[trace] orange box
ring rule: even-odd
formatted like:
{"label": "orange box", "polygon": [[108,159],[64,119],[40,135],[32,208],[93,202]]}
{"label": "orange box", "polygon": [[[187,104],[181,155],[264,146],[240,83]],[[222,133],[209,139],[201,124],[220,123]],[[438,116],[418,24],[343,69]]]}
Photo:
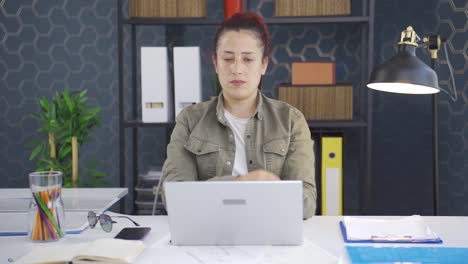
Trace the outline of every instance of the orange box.
{"label": "orange box", "polygon": [[334,62],[293,62],[292,65],[292,85],[332,85],[336,84],[336,67]]}

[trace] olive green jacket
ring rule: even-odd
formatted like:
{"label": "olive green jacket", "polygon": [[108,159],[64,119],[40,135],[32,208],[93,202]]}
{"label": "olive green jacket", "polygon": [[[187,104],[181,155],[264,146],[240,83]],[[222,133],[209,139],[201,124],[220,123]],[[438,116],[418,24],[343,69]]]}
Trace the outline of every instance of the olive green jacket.
{"label": "olive green jacket", "polygon": [[[303,184],[303,208],[304,218],[308,218],[315,214],[316,204],[315,163],[313,148],[313,143],[308,125],[303,115],[300,111],[286,103],[268,98],[259,92],[257,98],[257,110],[254,116],[249,119],[245,133],[245,147],[248,171],[263,169],[278,175],[282,180],[301,180]],[[235,143],[232,131],[224,115],[222,92],[217,98],[185,108],[176,118],[176,124],[171,136],[170,142],[167,148],[167,158],[163,167],[163,173],[164,181],[209,181],[234,180],[236,176],[231,176],[235,157]]]}

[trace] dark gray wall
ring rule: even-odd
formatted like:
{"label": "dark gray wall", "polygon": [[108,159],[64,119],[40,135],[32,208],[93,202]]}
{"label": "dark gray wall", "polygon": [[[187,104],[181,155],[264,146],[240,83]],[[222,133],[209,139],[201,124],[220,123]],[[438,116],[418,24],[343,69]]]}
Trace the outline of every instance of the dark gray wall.
{"label": "dark gray wall", "polygon": [[[119,178],[118,153],[118,104],[116,0],[83,1],[63,0],[36,0],[30,1],[0,0],[0,120],[2,124],[0,131],[0,187],[27,187],[27,173],[34,170],[35,162],[27,161],[31,150],[24,147],[26,140],[36,137],[36,123],[29,115],[38,109],[35,99],[39,96],[51,96],[53,92],[67,86],[73,89],[89,88],[91,100],[103,108],[101,127],[96,129],[92,141],[83,146],[80,159],[97,159],[102,162],[101,170],[109,174],[109,186],[117,186]],[[438,32],[448,37],[449,55],[455,70],[459,101],[452,103],[444,93],[439,96],[440,116],[440,160],[441,214],[468,214],[464,201],[468,181],[462,176],[468,172],[466,150],[468,146],[468,130],[465,126],[468,90],[465,73],[467,63],[466,2],[458,0],[416,0],[412,1],[394,0],[378,0],[376,4],[375,45],[375,63],[381,63],[395,54],[400,31],[412,24],[419,35]],[[389,214],[431,213],[431,124],[430,99],[425,96],[407,96],[373,92],[374,103],[373,130],[372,210],[376,213]],[[272,62],[268,69],[262,92],[275,97],[278,83],[290,80],[290,62],[304,60],[334,60],[338,62],[337,81],[352,81],[357,88],[361,69],[359,58],[360,36],[357,25],[283,25],[270,27],[272,40]],[[203,95],[205,99],[212,95],[211,81],[213,70],[210,61],[211,42],[215,28],[211,26],[195,27],[153,27],[143,26],[138,29],[138,45],[165,45],[169,43],[200,46],[202,50],[203,74]],[[345,174],[344,183],[345,211],[353,213],[359,210],[360,174],[357,169],[359,138],[357,131],[352,128],[345,133]],[[142,172],[155,165],[161,165],[165,157],[165,130],[158,128],[140,129],[139,167]],[[255,0],[251,7],[267,18],[274,14],[274,0]],[[222,1],[208,0],[208,13],[210,17],[222,18]],[[445,56],[442,52],[438,71],[442,86],[447,88],[448,74]],[[125,54],[125,86],[130,87],[129,52]],[[125,28],[125,50],[129,49],[129,29]],[[127,89],[126,115],[130,116],[129,93]],[[359,1],[353,1],[353,14],[359,10]],[[418,52],[419,58],[427,57],[425,52]],[[127,153],[131,152],[131,145],[127,143]]]}
{"label": "dark gray wall", "polygon": [[35,169],[35,162],[27,160],[32,149],[25,148],[24,143],[33,138],[37,138],[35,131],[38,125],[31,116],[32,112],[38,111],[36,99],[40,96],[50,97],[56,90],[62,90],[66,85],[74,90],[88,88],[90,101],[102,108],[102,126],[95,130],[92,136],[92,140],[81,148],[80,158],[83,165],[89,159],[98,160],[102,163],[101,169],[109,175],[109,184],[117,185],[118,161],[118,125],[117,106],[118,100],[116,24],[116,7],[113,0],[95,1],[67,1],[55,0],[23,1],[9,0],[0,2],[0,121],[2,125],[0,132],[0,163],[1,187],[26,187],[28,182],[27,174]]}
{"label": "dark gray wall", "polygon": [[[467,27],[467,2],[458,0],[388,1],[376,1],[375,50],[375,63],[381,63],[395,54],[397,49],[396,44],[399,40],[399,32],[411,25],[421,37],[426,35],[439,33],[446,38],[449,58],[454,68],[458,100],[454,103],[447,94],[441,92],[438,96],[439,116],[439,133],[440,215],[468,215],[468,207],[465,202],[467,195],[468,177],[466,177],[468,170],[468,128],[466,124],[468,120],[468,107],[467,68],[468,64],[467,49],[468,38]],[[432,112],[430,96],[402,95],[378,92],[373,92],[373,168],[372,172],[373,186],[373,212],[383,214],[432,214]],[[449,72],[445,53],[442,49],[439,53],[439,64],[437,70],[440,86],[445,89],[453,89],[449,82]],[[429,63],[429,53],[425,50],[420,48],[417,52],[418,57]]]}

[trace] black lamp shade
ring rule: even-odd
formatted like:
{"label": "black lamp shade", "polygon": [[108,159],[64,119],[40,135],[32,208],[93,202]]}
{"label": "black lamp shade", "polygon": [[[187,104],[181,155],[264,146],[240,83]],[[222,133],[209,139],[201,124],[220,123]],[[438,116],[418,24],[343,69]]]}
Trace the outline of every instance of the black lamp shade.
{"label": "black lamp shade", "polygon": [[438,80],[436,72],[415,56],[415,47],[406,45],[400,45],[398,53],[394,57],[382,64],[374,68],[371,74],[370,80],[367,86],[373,89],[388,92],[410,94],[433,94],[439,92]]}

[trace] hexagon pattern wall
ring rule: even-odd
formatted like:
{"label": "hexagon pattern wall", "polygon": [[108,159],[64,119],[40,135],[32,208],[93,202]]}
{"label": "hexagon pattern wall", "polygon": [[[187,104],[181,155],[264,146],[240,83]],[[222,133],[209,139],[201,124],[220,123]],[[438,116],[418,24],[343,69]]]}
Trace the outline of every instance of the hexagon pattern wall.
{"label": "hexagon pattern wall", "polygon": [[[88,88],[91,100],[103,108],[101,127],[96,130],[90,143],[84,145],[81,154],[83,160],[98,159],[102,162],[101,169],[109,175],[109,183],[116,187],[119,181],[118,160],[118,92],[116,0],[0,0],[0,123],[0,167],[1,187],[27,187],[27,172],[34,170],[34,162],[27,160],[31,150],[24,147],[24,142],[36,137],[37,124],[29,114],[37,110],[36,97],[49,96],[66,86],[75,89]],[[462,201],[467,198],[468,179],[464,176],[468,170],[467,164],[468,132],[467,122],[468,88],[465,74],[467,67],[467,5],[465,0],[423,0],[411,1],[415,8],[406,8],[408,1],[376,0],[375,48],[376,64],[395,54],[394,46],[401,30],[408,24],[412,24],[420,35],[431,32],[447,32],[449,56],[455,70],[459,100],[453,104],[445,95],[439,96],[440,120],[441,210],[447,214],[468,214],[468,207]],[[263,93],[274,97],[279,83],[289,81],[291,74],[290,63],[294,61],[317,60],[337,60],[337,80],[352,81],[357,87],[361,71],[359,26],[355,25],[332,25],[282,25],[270,26],[272,42],[271,62],[264,80]],[[425,161],[430,160],[430,114],[429,100],[425,98],[412,98],[374,93],[374,150],[375,161],[373,172],[377,191],[392,183],[392,171],[387,168],[413,138],[405,138],[409,131],[419,131],[421,144],[418,145],[420,156],[404,166],[417,168],[410,173],[431,173]],[[182,27],[142,26],[137,29],[138,45],[199,45],[202,50],[203,76],[203,99],[212,95],[211,82],[213,71],[210,60],[214,27],[210,26],[197,27],[193,26]],[[350,213],[359,210],[359,173],[357,169],[359,137],[355,130],[349,130],[345,139],[349,143],[346,147],[345,207]],[[165,157],[165,129],[139,129],[139,169],[143,171],[154,165],[161,165]],[[267,18],[274,15],[274,0],[251,0],[250,7]],[[222,0],[208,0],[208,13],[210,17],[222,18]],[[445,57],[441,53],[440,74],[441,85],[447,87],[449,78]],[[131,87],[130,52],[125,52],[125,87]],[[377,196],[376,201],[383,209],[392,212],[392,198]],[[125,27],[124,50],[130,50],[130,30]],[[130,117],[130,92],[126,89],[125,116]],[[430,181],[420,185],[424,197],[430,197]],[[410,199],[423,203],[422,207],[431,207],[404,190]],[[127,151],[131,152],[130,136],[128,132]],[[425,11],[416,15],[408,9]],[[354,10],[357,1],[352,1]],[[127,154],[129,166],[131,161]]]}
{"label": "hexagon pattern wall", "polygon": [[1,0],[0,5],[0,54],[1,118],[2,128],[0,133],[2,140],[0,174],[2,178],[2,187],[27,187],[27,173],[34,170],[36,164],[28,160],[31,149],[25,148],[25,142],[37,137],[37,124],[30,114],[38,110],[36,99],[40,96],[50,97],[56,90],[61,90],[66,86],[72,89],[89,89],[89,98],[92,103],[102,108],[102,125],[92,133],[92,141],[82,146],[80,157],[82,165],[91,159],[101,161],[102,170],[109,174],[109,184],[116,185],[118,178],[111,176],[118,175],[118,151],[116,142],[118,142],[118,82],[116,76],[117,69],[116,16],[116,7],[113,0],[95,1],[63,1],[57,0],[45,1],[39,0],[31,1]]}
{"label": "hexagon pattern wall", "polygon": [[[437,1],[436,10],[437,32],[441,32],[447,39],[447,48],[449,60],[453,66],[454,72],[454,77],[459,101],[453,102],[445,95],[441,96],[439,101],[440,115],[439,129],[440,133],[439,140],[440,152],[440,180],[441,214],[452,215],[464,215],[468,214],[468,206],[465,201],[468,199],[468,179],[467,175],[468,169],[468,78],[468,2],[461,0]],[[439,78],[440,84],[444,89],[449,90],[453,88],[450,84],[452,80],[448,71],[447,58],[445,54],[441,52],[441,58]]]}
{"label": "hexagon pattern wall", "polygon": [[[464,201],[468,198],[468,179],[466,175],[468,171],[468,129],[467,125],[468,115],[467,84],[468,10],[468,2],[461,0],[396,1],[376,1],[376,43],[376,63],[380,63],[396,54],[396,44],[399,40],[401,31],[411,24],[420,36],[438,33],[447,39],[447,49],[450,61],[453,66],[458,98],[454,103],[448,95],[442,92],[438,95],[439,119],[438,125],[439,133],[439,215],[468,215],[468,207]],[[421,96],[401,95],[373,92],[374,98],[373,153],[373,182],[374,212],[385,214],[433,214],[432,193],[432,113],[430,96]],[[443,49],[439,53],[439,62],[436,68],[441,88],[453,92],[445,53]],[[425,49],[417,49],[417,56],[428,64],[429,54]]]}

